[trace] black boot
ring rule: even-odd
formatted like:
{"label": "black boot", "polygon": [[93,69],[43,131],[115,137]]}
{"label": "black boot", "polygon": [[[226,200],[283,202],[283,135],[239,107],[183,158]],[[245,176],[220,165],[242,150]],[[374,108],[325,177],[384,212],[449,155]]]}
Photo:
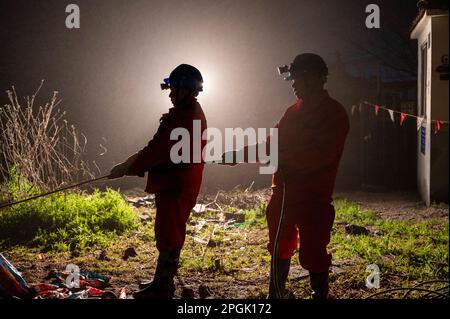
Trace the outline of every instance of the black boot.
{"label": "black boot", "polygon": [[177,249],[170,252],[160,252],[154,277],[154,280],[143,289],[136,292],[133,295],[135,299],[172,299],[174,295],[175,289],[174,278],[177,272],[179,260],[181,249]]}
{"label": "black boot", "polygon": [[[286,295],[286,281],[288,277],[290,266],[291,259],[282,259],[276,258],[276,274],[273,268],[273,257],[272,257],[270,273],[270,278],[268,299],[283,299]],[[278,290],[281,296],[277,296],[277,290],[275,284],[275,275],[277,280],[279,289]]]}
{"label": "black boot", "polygon": [[322,300],[327,299],[328,297],[329,283],[329,274],[328,269],[326,272],[316,273],[311,272],[309,273],[310,277],[310,284],[312,291],[313,289],[312,297],[313,299]]}

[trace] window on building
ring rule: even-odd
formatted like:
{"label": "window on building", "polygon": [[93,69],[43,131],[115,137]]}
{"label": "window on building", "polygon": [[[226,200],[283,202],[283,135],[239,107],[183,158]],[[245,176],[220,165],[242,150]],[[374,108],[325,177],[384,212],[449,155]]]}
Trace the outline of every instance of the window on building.
{"label": "window on building", "polygon": [[418,115],[421,116],[426,116],[427,94],[427,86],[428,78],[427,74],[428,64],[428,44],[426,41],[421,47],[421,58],[420,56],[421,62],[421,84],[420,97],[419,110]]}

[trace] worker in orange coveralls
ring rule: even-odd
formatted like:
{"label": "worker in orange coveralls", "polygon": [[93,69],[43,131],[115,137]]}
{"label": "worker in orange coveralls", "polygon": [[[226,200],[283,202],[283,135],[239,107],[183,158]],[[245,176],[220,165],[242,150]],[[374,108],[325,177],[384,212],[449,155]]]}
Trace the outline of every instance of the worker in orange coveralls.
{"label": "worker in orange coveralls", "polygon": [[[148,178],[146,192],[155,194],[156,213],[155,230],[156,246],[159,252],[159,256],[153,281],[144,288],[134,294],[134,299],[162,299],[173,298],[175,289],[174,278],[177,272],[180,254],[186,236],[186,224],[192,208],[195,206],[197,197],[201,186],[204,164],[202,160],[201,153],[206,144],[201,138],[194,141],[195,124],[200,131],[200,138],[207,125],[204,113],[196,98],[202,90],[203,81],[201,73],[193,66],[182,64],[175,69],[160,87],[164,89],[170,89],[170,98],[173,106],[160,120],[160,125],[156,133],[146,147],[122,163],[115,166],[111,171],[110,178],[117,178],[125,175],[143,177],[148,171]],[[190,154],[188,163],[183,162],[176,164],[171,160],[170,153],[172,147],[180,141],[170,139],[171,132],[177,128],[183,128],[187,130],[191,139],[189,148]]]}
{"label": "worker in orange coveralls", "polygon": [[[268,249],[272,255],[269,291],[269,298],[284,298],[288,295],[285,286],[289,271],[291,258],[294,254],[299,242],[299,260],[302,267],[309,271],[313,299],[326,299],[328,295],[328,275],[332,257],[327,251],[331,231],[335,216],[335,212],[332,202],[332,194],[339,164],[349,127],[348,116],[343,106],[329,96],[324,88],[329,70],[322,58],[316,54],[306,53],[297,56],[292,64],[279,69],[281,74],[290,72],[286,80],[291,81],[293,89],[298,101],[287,110],[277,125],[279,138],[278,167],[272,178],[272,194],[266,210],[266,216],[269,232]],[[246,163],[249,150],[257,151],[259,145],[251,145],[243,149],[224,153],[222,160],[226,165],[226,158],[237,159],[237,152],[244,152],[243,157]],[[285,186],[284,217],[278,243],[278,256],[272,256],[283,202],[283,185]],[[266,140],[267,149],[270,149],[270,137]],[[230,165],[236,165],[235,161],[231,161]],[[277,288],[274,282],[278,282]],[[273,280],[276,275],[277,281]]]}

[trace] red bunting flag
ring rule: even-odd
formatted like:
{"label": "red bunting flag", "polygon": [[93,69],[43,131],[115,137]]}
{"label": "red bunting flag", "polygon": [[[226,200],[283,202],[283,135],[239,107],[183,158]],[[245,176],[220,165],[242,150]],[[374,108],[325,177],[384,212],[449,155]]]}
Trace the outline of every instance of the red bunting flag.
{"label": "red bunting flag", "polygon": [[435,135],[437,135],[441,129],[442,121],[436,120],[435,123]]}
{"label": "red bunting flag", "polygon": [[405,121],[407,115],[406,114],[402,112],[401,114],[401,118],[400,125],[402,126],[404,121]]}
{"label": "red bunting flag", "polygon": [[379,113],[379,109],[380,107],[379,106],[375,104],[374,108],[375,106],[375,114],[377,117]]}

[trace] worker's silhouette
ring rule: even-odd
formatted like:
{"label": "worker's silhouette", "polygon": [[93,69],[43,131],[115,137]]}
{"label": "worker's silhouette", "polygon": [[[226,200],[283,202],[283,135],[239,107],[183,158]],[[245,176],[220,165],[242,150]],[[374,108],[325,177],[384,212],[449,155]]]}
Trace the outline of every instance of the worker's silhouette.
{"label": "worker's silhouette", "polygon": [[[162,116],[158,130],[146,147],[131,157],[125,162],[114,167],[111,172],[110,178],[116,178],[126,175],[144,176],[148,172],[147,192],[155,194],[156,211],[155,230],[156,244],[159,254],[153,281],[143,289],[134,294],[135,299],[160,298],[172,298],[175,290],[174,279],[178,268],[179,256],[185,240],[186,224],[191,210],[195,205],[201,185],[204,163],[193,163],[193,158],[200,158],[206,141],[201,140],[201,149],[196,149],[192,140],[193,136],[194,120],[199,120],[202,134],[206,127],[206,120],[201,107],[196,98],[202,89],[203,81],[201,74],[197,69],[190,65],[182,64],[174,70],[161,86],[162,89],[170,89],[170,98],[174,107]],[[174,164],[170,157],[170,149],[179,141],[170,139],[171,132],[177,128],[183,128],[188,130],[191,138],[190,145],[190,159],[189,163]]]}
{"label": "worker's silhouette", "polygon": [[[310,272],[310,282],[313,292],[313,298],[326,298],[328,294],[328,273],[331,262],[331,255],[326,251],[335,215],[332,203],[332,195],[336,176],[345,141],[349,128],[349,119],[342,105],[330,97],[324,88],[329,70],[322,58],[314,54],[300,54],[291,65],[280,68],[280,73],[290,73],[286,80],[291,81],[293,89],[298,101],[287,110],[277,125],[279,138],[278,169],[273,175],[272,194],[266,212],[269,231],[269,239],[268,248],[272,255],[269,291],[269,298],[278,298],[286,296],[285,284],[290,266],[290,261],[299,243],[299,259],[301,266]],[[278,244],[278,254],[274,256],[274,247],[284,197],[285,217],[280,229]],[[242,150],[230,151],[234,154],[223,154],[223,162],[227,158],[236,158],[236,151],[244,152],[244,158],[248,158],[249,148],[257,149],[258,145],[251,145]],[[266,142],[268,150],[270,145],[269,138]],[[285,190],[283,195],[283,185]]]}

